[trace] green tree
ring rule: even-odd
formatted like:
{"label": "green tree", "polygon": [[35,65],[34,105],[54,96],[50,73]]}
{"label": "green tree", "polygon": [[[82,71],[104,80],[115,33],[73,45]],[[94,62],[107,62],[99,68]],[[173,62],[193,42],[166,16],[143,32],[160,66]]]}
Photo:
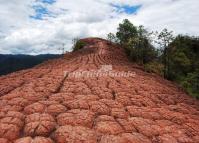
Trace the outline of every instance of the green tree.
{"label": "green tree", "polygon": [[170,67],[172,70],[169,74],[172,80],[178,83],[184,87],[189,94],[199,98],[199,38],[195,37],[186,36],[180,35],[178,35],[170,45],[169,47],[172,51],[170,54]]}
{"label": "green tree", "polygon": [[77,38],[75,38],[71,41],[73,41],[73,44],[72,51],[76,51],[83,48],[85,45],[86,47],[86,43]]}
{"label": "green tree", "polygon": [[122,23],[120,23],[118,29],[117,28],[118,32],[117,31],[116,36],[118,39],[121,45],[127,44],[129,42],[129,38],[130,39],[137,36],[137,27],[132,24],[128,19],[124,19]]}
{"label": "green tree", "polygon": [[110,42],[114,43],[118,41],[117,40],[115,34],[111,33],[110,32],[107,36],[107,40]]}
{"label": "green tree", "polygon": [[152,62],[155,58],[156,60],[157,55],[157,51],[153,45],[151,43],[152,39],[151,41],[151,34],[153,33],[149,33],[144,27],[145,26],[140,25],[137,29],[138,29],[138,46],[140,50],[141,55],[140,56],[141,62],[142,64],[146,64],[148,62]]}
{"label": "green tree", "polygon": [[162,58],[164,66],[164,76],[165,78],[169,78],[170,66],[170,60],[171,48],[169,47],[171,42],[174,40],[173,31],[168,31],[166,28],[164,29],[160,32],[158,36],[158,40],[157,42],[160,46],[160,48],[162,52]]}
{"label": "green tree", "polygon": [[138,27],[133,25],[129,20],[126,19],[122,22],[124,23],[120,23],[116,35],[120,42],[120,43],[124,49],[125,48],[127,53],[131,60],[132,60],[137,63],[142,65],[148,63],[146,62],[150,62],[156,58],[157,53],[154,47],[151,43],[150,36],[151,35],[142,25]]}

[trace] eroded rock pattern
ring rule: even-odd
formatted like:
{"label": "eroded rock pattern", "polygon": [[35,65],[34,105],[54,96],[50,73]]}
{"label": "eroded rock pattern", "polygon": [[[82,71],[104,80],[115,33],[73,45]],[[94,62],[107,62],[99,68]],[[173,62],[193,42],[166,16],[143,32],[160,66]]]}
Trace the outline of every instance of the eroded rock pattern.
{"label": "eroded rock pattern", "polygon": [[[85,48],[73,53],[69,53],[58,59],[49,61],[28,70],[21,71],[0,77],[0,143],[199,143],[199,102],[186,94],[178,88],[172,83],[154,75],[143,72],[141,68],[128,62],[124,52],[121,48],[117,47],[102,39],[91,38],[83,40],[89,44]],[[111,76],[92,76],[88,77],[84,75],[79,77],[71,76],[74,72],[88,71],[92,72],[97,71],[111,70],[109,66],[101,66],[104,65],[112,65],[112,72],[135,72],[134,76],[127,77]]]}

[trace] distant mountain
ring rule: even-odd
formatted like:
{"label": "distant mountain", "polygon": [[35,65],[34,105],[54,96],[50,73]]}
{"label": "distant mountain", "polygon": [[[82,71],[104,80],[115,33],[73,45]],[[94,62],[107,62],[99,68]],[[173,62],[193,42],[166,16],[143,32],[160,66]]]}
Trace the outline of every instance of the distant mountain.
{"label": "distant mountain", "polygon": [[48,54],[32,56],[30,55],[6,55],[0,54],[0,76],[3,75],[5,75],[16,71],[25,69],[30,68],[47,60],[56,58],[60,57],[60,55]]}

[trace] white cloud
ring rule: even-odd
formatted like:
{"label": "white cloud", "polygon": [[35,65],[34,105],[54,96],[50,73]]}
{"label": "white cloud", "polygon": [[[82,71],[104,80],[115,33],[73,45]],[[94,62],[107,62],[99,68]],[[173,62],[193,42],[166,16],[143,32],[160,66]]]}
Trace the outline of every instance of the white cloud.
{"label": "white cloud", "polygon": [[[197,0],[123,0],[81,0],[65,1],[67,0],[57,0],[54,4],[35,3],[35,0],[22,0],[18,1],[14,0],[0,0],[0,53],[14,53],[33,54],[56,53],[61,53],[58,49],[62,43],[66,43],[67,50],[71,49],[71,40],[76,37],[84,37],[95,36],[106,37],[106,34],[110,32],[115,32],[118,24],[122,19],[127,18],[137,25],[141,24],[152,30],[160,30],[165,27],[169,29],[173,30],[177,33],[187,33],[191,35],[198,35],[199,31],[198,27],[199,23],[197,19],[199,16],[199,11],[198,9],[199,1]],[[128,15],[128,14],[116,12],[114,7],[110,5],[110,3],[120,5],[142,5],[141,9],[135,14]],[[52,13],[53,18],[47,15],[43,15],[43,20],[36,20],[29,17],[37,14],[31,6],[41,4],[50,13]]]}

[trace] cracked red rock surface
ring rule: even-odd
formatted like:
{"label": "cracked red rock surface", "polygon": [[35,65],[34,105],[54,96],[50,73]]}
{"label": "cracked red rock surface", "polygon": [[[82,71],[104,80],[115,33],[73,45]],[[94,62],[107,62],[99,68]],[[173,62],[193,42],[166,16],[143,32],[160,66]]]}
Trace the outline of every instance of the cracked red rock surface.
{"label": "cracked red rock surface", "polygon": [[[0,77],[0,143],[96,143],[191,143],[199,143],[199,101],[189,96],[173,83],[153,74],[145,73],[142,68],[128,61],[124,51],[116,45],[111,44],[105,40],[94,38],[82,39],[87,43],[86,47],[76,52],[65,54],[63,57],[45,62],[31,69],[24,70]],[[69,75],[75,72],[86,71],[97,71],[101,69],[102,65],[112,65],[114,72],[130,71],[136,74],[132,77],[113,77],[109,76],[93,77],[82,77],[76,78]],[[67,70],[66,77],[64,75]]]}
{"label": "cracked red rock surface", "polygon": [[26,135],[34,136],[39,135],[48,136],[50,132],[54,130],[56,126],[56,123],[54,119],[51,115],[47,114],[43,114],[35,113],[34,114],[28,115],[25,120],[24,133]]}

